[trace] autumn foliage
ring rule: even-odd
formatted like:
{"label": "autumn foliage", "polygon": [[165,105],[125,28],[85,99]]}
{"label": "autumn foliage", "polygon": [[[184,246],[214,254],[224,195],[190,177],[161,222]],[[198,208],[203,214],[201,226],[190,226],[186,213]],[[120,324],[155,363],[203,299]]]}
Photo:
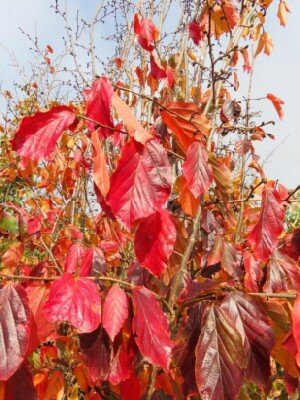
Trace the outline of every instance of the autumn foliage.
{"label": "autumn foliage", "polygon": [[[132,19],[132,27],[139,64],[133,72],[134,83],[101,74],[82,90],[80,99],[64,103],[52,100],[45,105],[35,104],[5,123],[1,151],[1,185],[3,192],[0,209],[1,254],[0,323],[0,400],[101,399],[190,399],[217,400],[287,398],[299,390],[300,364],[300,304],[299,231],[290,231],[285,222],[285,213],[292,195],[283,185],[267,178],[255,149],[255,141],[269,139],[268,124],[253,118],[250,110],[251,98],[236,100],[239,76],[249,77],[256,57],[270,54],[273,46],[270,34],[265,31],[264,24],[270,1],[199,1],[194,16],[183,25],[183,39],[168,57],[160,54],[161,32],[154,20],[137,10]],[[279,118],[283,118],[283,101],[271,93],[261,101],[272,101]],[[287,2],[276,0],[280,25],[286,25]],[[120,57],[115,63],[120,71],[124,61]],[[220,54],[215,51],[217,42],[222,49]],[[204,53],[209,61],[205,68]]]}

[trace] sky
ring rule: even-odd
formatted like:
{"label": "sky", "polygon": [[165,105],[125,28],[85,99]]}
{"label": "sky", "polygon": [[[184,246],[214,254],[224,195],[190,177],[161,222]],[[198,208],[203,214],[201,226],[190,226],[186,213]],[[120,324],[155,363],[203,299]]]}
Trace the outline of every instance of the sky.
{"label": "sky", "polygon": [[[274,51],[270,57],[263,55],[257,58],[254,71],[252,97],[264,97],[267,93],[271,93],[285,101],[284,110],[284,120],[280,121],[270,102],[266,100],[261,101],[258,106],[262,113],[264,121],[271,120],[276,121],[276,126],[269,128],[268,132],[276,135],[276,141],[268,139],[260,143],[255,142],[255,147],[263,162],[268,177],[277,180],[289,188],[293,188],[300,184],[300,134],[299,130],[300,96],[300,9],[299,0],[289,0],[289,5],[292,13],[288,15],[288,23],[285,28],[281,27],[276,17],[277,7],[280,0],[273,0],[269,22],[266,26],[267,32],[271,34],[274,42]],[[52,10],[50,10],[51,0],[1,0],[0,13],[0,80],[3,88],[9,88],[12,82],[17,79],[15,69],[9,67],[10,61],[8,50],[15,55],[22,65],[31,62],[31,57],[28,50],[29,44],[25,37],[19,31],[19,27],[33,35],[37,29],[39,39],[43,45],[51,44],[56,50],[60,48],[60,40],[64,33],[63,25]],[[78,8],[85,18],[90,19],[94,13],[98,0],[68,0],[68,6],[72,14]],[[98,47],[96,51],[106,53],[107,49]],[[244,90],[243,80],[240,84]]]}

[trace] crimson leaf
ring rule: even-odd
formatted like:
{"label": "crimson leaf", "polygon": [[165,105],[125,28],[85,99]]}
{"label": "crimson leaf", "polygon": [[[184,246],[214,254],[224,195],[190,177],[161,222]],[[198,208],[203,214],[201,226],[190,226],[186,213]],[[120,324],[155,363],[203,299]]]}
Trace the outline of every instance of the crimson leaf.
{"label": "crimson leaf", "polygon": [[86,116],[95,122],[87,121],[87,125],[90,131],[93,131],[98,128],[97,123],[100,125],[100,132],[104,138],[112,135],[114,131],[113,128],[114,127],[113,122],[110,111],[111,104],[113,93],[113,88],[108,78],[106,77],[101,77],[93,82],[92,88],[84,90],[84,94],[86,102]]}
{"label": "crimson leaf", "polygon": [[208,162],[208,154],[206,148],[202,144],[198,142],[193,142],[189,147],[187,153],[187,157],[183,165],[184,175],[187,181],[189,189],[195,197],[198,197],[206,191],[209,187],[213,180],[212,166]]}
{"label": "crimson leaf", "polygon": [[58,280],[54,282],[50,290],[49,298],[44,307],[44,311],[48,320],[51,322],[59,322],[68,321],[77,329],[79,333],[84,333],[91,332],[97,328],[101,320],[101,306],[99,290],[97,284],[86,278],[74,278],[72,274],[68,273],[64,273]]}
{"label": "crimson leaf", "polygon": [[103,308],[103,325],[111,340],[114,341],[115,337],[119,332],[128,316],[128,302],[126,292],[117,285],[113,285],[110,289],[105,300]]}
{"label": "crimson leaf", "polygon": [[145,287],[135,287],[133,290],[134,315],[132,327],[136,336],[135,340],[144,358],[166,370],[167,370],[170,362],[171,354],[173,343],[170,338],[168,323],[167,319],[153,293]]}
{"label": "crimson leaf", "polygon": [[123,147],[121,158],[116,170],[111,177],[111,184],[109,192],[107,196],[107,201],[110,206],[112,211],[124,224],[129,229],[136,219],[147,217],[164,204],[168,198],[171,188],[171,168],[168,161],[166,152],[161,144],[152,139],[144,146],[132,139]]}
{"label": "crimson leaf", "polygon": [[26,117],[22,120],[19,128],[11,141],[12,147],[21,157],[21,166],[25,167],[30,160],[40,161],[46,158],[54,149],[57,141],[62,134],[75,120],[75,114],[69,107],[60,105],[51,108],[48,112],[38,112],[32,116]]}
{"label": "crimson leaf", "polygon": [[248,240],[257,258],[262,261],[266,261],[269,256],[275,247],[277,238],[281,233],[283,229],[284,208],[278,192],[274,188],[266,187],[263,192],[262,197],[262,206],[259,220],[248,236]]}
{"label": "crimson leaf", "polygon": [[167,261],[172,253],[176,238],[176,230],[169,213],[167,210],[161,210],[141,220],[139,227],[136,232],[134,246],[137,258],[141,265],[146,268],[157,277],[159,277],[163,274],[167,267]]}

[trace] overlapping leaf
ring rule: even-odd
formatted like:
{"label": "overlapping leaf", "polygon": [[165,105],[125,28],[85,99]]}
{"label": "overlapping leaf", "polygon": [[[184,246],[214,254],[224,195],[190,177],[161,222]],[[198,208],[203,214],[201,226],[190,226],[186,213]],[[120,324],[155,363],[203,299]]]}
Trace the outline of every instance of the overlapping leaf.
{"label": "overlapping leaf", "polygon": [[144,49],[148,51],[152,51],[153,50],[155,45],[155,41],[158,35],[158,32],[153,22],[146,18],[143,18],[136,14],[134,16],[134,33],[136,34],[139,45]]}
{"label": "overlapping leaf", "polygon": [[80,347],[81,353],[82,351],[83,360],[89,371],[89,375],[93,383],[102,380],[107,380],[110,371],[111,351],[109,342],[109,338],[102,326],[100,325],[97,329],[90,333],[86,333],[79,335]]}
{"label": "overlapping leaf", "polygon": [[32,116],[26,117],[22,120],[20,125],[11,142],[13,150],[17,152],[20,157],[20,163],[23,168],[27,165],[30,160],[39,161],[46,159],[53,151],[58,140],[62,134],[75,120],[75,114],[68,106],[53,106],[48,112],[38,112]]}
{"label": "overlapping leaf", "polygon": [[185,335],[178,342],[174,347],[174,357],[181,371],[183,379],[183,391],[186,396],[197,395],[198,392],[196,383],[195,368],[195,362],[196,358],[195,354],[195,350],[199,337],[201,329],[201,320],[206,306],[205,302],[202,302],[189,309],[188,314],[188,321],[185,328]]}
{"label": "overlapping leaf", "polygon": [[107,201],[110,206],[112,211],[124,224],[129,229],[135,220],[147,217],[164,204],[168,198],[171,188],[171,168],[169,164],[165,149],[157,142],[152,140],[143,146],[132,139],[123,148],[121,158],[115,171],[111,177],[111,185],[110,190],[107,196]]}
{"label": "overlapping leaf", "polygon": [[300,289],[300,268],[295,261],[286,255],[282,253],[275,249],[272,254],[269,260],[267,267],[267,273],[266,282],[264,286],[264,290],[268,292],[283,292],[289,290],[289,289],[299,291]]}
{"label": "overlapping leaf", "polygon": [[232,184],[233,180],[232,178],[232,174],[230,170],[221,159],[219,159],[212,153],[210,153],[208,159],[209,163],[212,167],[213,177],[216,183],[217,188],[221,195],[224,200],[228,200],[233,192],[233,188]]}
{"label": "overlapping leaf", "polygon": [[109,382],[115,385],[119,384],[123,382],[129,378],[133,370],[133,363],[135,352],[132,345],[131,338],[127,341],[123,335],[121,344],[119,344],[118,348],[111,363],[109,376],[108,378]]}
{"label": "overlapping leaf", "polygon": [[212,251],[209,255],[207,259],[207,264],[208,266],[216,264],[220,262],[223,269],[231,276],[238,281],[242,276],[241,263],[241,255],[239,251],[235,247],[232,243],[226,241],[221,237],[217,235]]}
{"label": "overlapping leaf", "polygon": [[30,338],[28,348],[28,355],[37,348],[36,347],[46,339],[54,329],[54,325],[47,320],[44,313],[43,309],[44,305],[48,298],[50,288],[49,284],[42,284],[34,282],[26,287],[26,291],[28,298],[28,304],[30,309],[32,313],[32,317],[30,333]]}
{"label": "overlapping leaf", "polygon": [[153,293],[144,287],[135,287],[133,290],[133,301],[134,307],[133,330],[136,335],[135,340],[144,358],[168,371],[168,369],[171,357],[171,352],[173,343],[170,337],[168,323],[167,319]]}
{"label": "overlapping leaf", "polygon": [[79,271],[81,266],[82,259],[85,249],[83,245],[79,243],[74,243],[70,248],[67,254],[65,264],[65,272],[78,274]]}
{"label": "overlapping leaf", "polygon": [[101,306],[99,290],[97,285],[92,281],[86,278],[75,278],[71,273],[64,273],[59,279],[54,282],[51,288],[48,301],[45,304],[44,311],[49,322],[61,322],[68,321],[76,328],[79,333],[85,333],[94,331],[98,326],[101,320]]}
{"label": "overlapping leaf", "polygon": [[234,400],[238,395],[244,379],[244,371],[246,367],[246,359],[241,336],[221,308],[215,306],[207,307],[202,319],[201,330],[201,334],[196,349],[196,365],[195,369],[197,385],[201,398],[205,400]]}
{"label": "overlapping leaf", "polygon": [[151,74],[153,77],[153,78],[158,80],[161,79],[167,78],[167,74],[165,69],[161,66],[159,62],[154,55],[151,54],[150,59]]}
{"label": "overlapping leaf", "polygon": [[172,253],[176,238],[176,230],[168,210],[160,210],[141,220],[140,224],[136,232],[134,244],[135,252],[138,260],[142,266],[146,268],[157,277],[159,277],[163,274],[167,267],[167,261]]}
{"label": "overlapping leaf", "polygon": [[195,136],[201,137],[209,135],[210,129],[210,124],[208,119],[201,112],[200,108],[192,103],[178,102],[168,104],[166,109],[164,109],[161,113],[163,121],[174,134],[178,143],[185,152],[188,148],[195,140]]}
{"label": "overlapping leaf", "polygon": [[283,230],[284,208],[280,197],[276,189],[267,186],[264,190],[262,196],[262,205],[259,220],[247,238],[253,250],[255,255],[259,260],[263,261],[267,260],[277,243],[277,238]]}
{"label": "overlapping leaf", "polygon": [[25,290],[19,285],[8,284],[0,289],[0,338],[0,380],[7,380],[15,373],[23,361],[27,351],[29,341],[30,325],[30,310],[28,306],[28,301]]}
{"label": "overlapping leaf", "polygon": [[0,397],[4,400],[22,400],[26,397],[26,400],[38,400],[37,394],[34,386],[33,377],[30,371],[29,366],[25,361],[21,366],[16,372],[5,384],[5,397]]}
{"label": "overlapping leaf", "polygon": [[189,146],[187,153],[187,157],[183,165],[184,175],[187,181],[189,189],[195,197],[199,197],[202,194],[207,191],[212,182],[213,178],[212,169],[208,161],[208,156],[206,148],[202,144],[198,142],[194,142]]}
{"label": "overlapping leaf", "polygon": [[258,291],[258,284],[259,284],[261,280],[263,275],[261,266],[259,264],[255,259],[255,258],[251,252],[247,250],[246,249],[243,253],[243,261],[246,274],[244,279],[245,281],[245,285],[248,289],[249,291],[256,292]]}
{"label": "overlapping leaf", "polygon": [[297,345],[297,364],[300,369],[300,294],[298,294],[296,300],[294,304],[292,315],[293,327],[293,333],[296,345]]}
{"label": "overlapping leaf", "polygon": [[90,89],[86,89],[84,93],[86,104],[86,117],[90,119],[90,121],[87,121],[87,125],[90,131],[99,130],[103,138],[105,138],[113,134],[114,130],[113,129],[114,125],[110,110],[113,93],[113,88],[108,78],[104,76],[94,81],[92,86]]}
{"label": "overlapping leaf", "polygon": [[255,383],[261,386],[268,387],[270,374],[270,353],[274,343],[274,336],[266,314],[260,304],[248,295],[241,292],[235,292],[226,296],[221,306],[223,311],[227,314],[232,323],[241,335],[247,359],[246,378]]}

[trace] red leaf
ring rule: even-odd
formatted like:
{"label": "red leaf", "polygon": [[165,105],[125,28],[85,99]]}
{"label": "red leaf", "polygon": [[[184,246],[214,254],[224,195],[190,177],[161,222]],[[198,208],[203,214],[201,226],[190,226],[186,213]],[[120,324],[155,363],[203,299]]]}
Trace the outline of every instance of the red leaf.
{"label": "red leaf", "polygon": [[4,400],[24,400],[26,397],[26,400],[37,400],[37,394],[34,385],[32,376],[29,367],[27,363],[23,363],[23,364],[10,379],[6,382],[5,387],[5,395]]}
{"label": "red leaf", "polygon": [[99,290],[97,284],[86,278],[74,278],[72,274],[66,273],[53,283],[53,284],[50,290],[49,300],[45,303],[44,311],[49,322],[59,322],[68,321],[76,328],[79,333],[91,332],[97,328],[101,320],[101,306]]}
{"label": "red leaf", "polygon": [[277,242],[277,238],[283,230],[284,208],[278,192],[274,189],[269,187],[266,187],[263,192],[262,197],[262,204],[260,217],[254,228],[250,233],[247,239],[251,246],[255,255],[260,260],[265,262],[275,247]]}
{"label": "red leaf", "polygon": [[294,304],[292,315],[293,327],[293,333],[294,337],[297,347],[298,351],[297,358],[297,364],[299,368],[300,366],[300,294],[298,294],[296,300]]}
{"label": "red leaf", "polygon": [[89,248],[84,252],[81,264],[79,276],[88,276],[92,273],[96,273],[103,274],[105,273],[107,267],[107,263],[105,258],[101,249],[97,247],[91,247],[93,248]]}
{"label": "red leaf", "polygon": [[163,274],[167,267],[167,261],[172,253],[176,238],[176,230],[169,213],[167,210],[160,210],[141,220],[141,222],[136,232],[134,244],[135,252],[138,260],[144,268],[146,268],[153,274],[158,277],[159,277]]}
{"label": "red leaf", "polygon": [[121,157],[116,170],[111,177],[111,186],[107,197],[107,201],[110,206],[112,211],[124,224],[129,229],[135,220],[146,217],[153,213],[156,209],[161,207],[167,201],[171,188],[171,168],[169,164],[166,152],[161,144],[153,140],[149,142],[144,146],[131,139],[123,148]]}
{"label": "red leaf", "polygon": [[37,346],[45,340],[54,329],[53,324],[48,321],[47,320],[43,311],[44,305],[49,295],[49,285],[37,283],[32,283],[26,287],[26,291],[28,298],[28,304],[30,309],[32,313],[32,319],[29,346],[28,345],[27,355],[34,351]]}
{"label": "red leaf", "polygon": [[108,334],[112,342],[121,329],[125,321],[128,317],[128,302],[126,293],[117,285],[111,287],[108,293],[104,303],[103,310],[103,326]]}
{"label": "red leaf", "polygon": [[144,18],[140,18],[138,14],[134,14],[134,33],[136,34],[139,45],[144,49],[148,51],[152,51],[154,49],[155,45],[155,40],[157,36],[158,33],[156,28],[154,24],[148,19]]}
{"label": "red leaf", "polygon": [[266,282],[264,286],[264,290],[268,292],[284,292],[290,289],[293,290],[300,291],[300,269],[296,262],[291,258],[275,249],[268,263],[267,268],[267,275]]}
{"label": "red leaf", "polygon": [[80,349],[82,353],[83,357],[83,361],[89,370],[89,375],[93,383],[102,380],[107,380],[110,370],[111,351],[108,336],[101,325],[96,330],[90,333],[83,334],[79,335],[80,345]]}
{"label": "red leaf", "polygon": [[121,395],[121,399],[124,400],[139,400],[142,398],[141,393],[141,385],[139,379],[133,374],[132,374],[129,379],[128,379],[121,383],[120,387]]}
{"label": "red leaf", "polygon": [[[113,93],[113,88],[108,78],[104,76],[93,82],[91,89],[85,89],[83,93],[85,98],[86,104],[86,116],[96,122],[87,121],[88,130],[93,131],[99,129],[101,135],[105,138],[113,134],[114,130],[113,131],[114,126],[112,117],[110,111],[111,104]],[[104,125],[105,127],[98,126],[97,123],[100,125]]]}
{"label": "red leaf", "polygon": [[260,263],[257,263],[253,254],[246,250],[245,250],[243,254],[243,258],[244,266],[246,273],[244,280],[245,278],[245,285],[249,291],[256,292],[258,291],[258,285],[260,282],[262,278],[262,269],[259,264]]}
{"label": "red leaf", "polygon": [[28,234],[34,234],[40,231],[42,224],[42,216],[40,215],[38,215],[34,217],[29,219],[27,223],[27,228]]}
{"label": "red leaf", "polygon": [[167,74],[164,68],[160,65],[159,61],[155,59],[155,57],[151,54],[150,58],[151,74],[155,79],[160,80],[158,79],[163,79],[167,77]]}
{"label": "red leaf", "polygon": [[221,262],[221,267],[231,276],[238,281],[242,277],[241,262],[241,255],[232,243],[226,241],[221,237],[217,235],[214,246],[212,250],[207,259],[207,265],[210,266]]}
{"label": "red leaf", "polygon": [[203,31],[201,28],[200,24],[195,21],[194,21],[190,23],[188,27],[189,29],[189,36],[193,41],[197,46],[203,38]]}
{"label": "red leaf", "polygon": [[267,99],[269,99],[272,103],[280,119],[282,119],[284,115],[284,113],[282,109],[282,105],[284,105],[284,101],[283,101],[277,97],[270,93],[267,94]]}
{"label": "red leaf", "polygon": [[82,257],[84,252],[85,248],[82,244],[78,243],[74,243],[70,248],[67,254],[65,265],[65,272],[78,274],[79,269],[80,269]]}
{"label": "red leaf", "polygon": [[167,319],[153,293],[144,287],[135,287],[133,290],[134,315],[132,327],[136,336],[135,340],[144,358],[148,360],[150,363],[155,364],[168,371],[173,343],[170,338],[168,323]]}
{"label": "red leaf", "polygon": [[174,348],[174,357],[181,371],[183,379],[183,391],[185,396],[190,396],[197,395],[198,393],[196,382],[195,371],[195,359],[196,361],[195,349],[199,338],[201,325],[201,321],[203,313],[207,304],[203,301],[188,310],[188,321],[185,328],[185,334],[179,342]]}
{"label": "red leaf", "polygon": [[296,261],[300,260],[300,228],[296,228],[290,233],[285,237],[285,245],[283,249],[284,253],[285,253]]}
{"label": "red leaf", "polygon": [[245,356],[241,337],[236,328],[233,327],[227,317],[219,307],[212,306],[207,308],[201,322],[201,334],[196,349],[196,365],[195,370],[198,389],[202,399],[209,400],[234,400],[237,396],[244,380]]}
{"label": "red leaf", "polygon": [[242,292],[235,292],[226,296],[221,306],[223,311],[226,313],[241,336],[247,358],[246,378],[255,383],[261,386],[268,387],[269,383],[269,378],[271,373],[270,366],[270,353],[274,343],[274,336],[266,314],[261,305],[254,299]]}
{"label": "red leaf", "polygon": [[108,379],[111,384],[117,385],[129,378],[133,370],[133,366],[134,352],[132,346],[130,346],[130,341],[126,341],[124,335],[122,338],[122,342],[119,346],[117,350],[111,363],[111,367]]}
{"label": "red leaf", "polygon": [[30,311],[28,305],[28,301],[25,290],[19,285],[9,284],[0,289],[0,333],[1,337],[0,346],[0,380],[7,380],[15,373],[23,361],[26,354],[29,339],[30,323]]}
{"label": "red leaf", "polygon": [[243,68],[244,72],[248,73],[249,74],[252,68],[251,63],[250,65],[249,54],[247,50],[248,49],[242,49],[241,52],[244,62]]}
{"label": "red leaf", "polygon": [[13,150],[16,151],[21,158],[20,162],[22,168],[25,168],[27,164],[30,160],[40,161],[46,159],[49,154],[54,150],[57,141],[62,134],[75,120],[75,114],[69,107],[63,106],[56,106],[45,112],[38,112],[32,116],[23,118],[19,128],[11,141]]}
{"label": "red leaf", "polygon": [[197,197],[204,193],[208,189],[211,184],[213,180],[212,168],[208,162],[208,154],[206,148],[202,144],[198,142],[193,142],[189,147],[187,153],[187,157],[183,165],[184,175],[188,183],[188,187],[194,196]]}

